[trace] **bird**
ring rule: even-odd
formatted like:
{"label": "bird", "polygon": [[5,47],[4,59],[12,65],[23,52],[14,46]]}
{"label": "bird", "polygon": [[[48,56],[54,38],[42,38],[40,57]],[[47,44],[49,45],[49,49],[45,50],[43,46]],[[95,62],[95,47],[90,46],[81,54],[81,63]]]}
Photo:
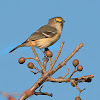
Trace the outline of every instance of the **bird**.
{"label": "bird", "polygon": [[63,27],[63,23],[65,22],[62,17],[54,17],[50,19],[49,18],[48,24],[45,25],[38,29],[36,32],[32,33],[30,37],[24,42],[20,45],[19,45],[13,49],[8,53],[10,53],[17,49],[17,48],[26,46],[30,46],[28,39],[29,40],[30,40],[33,46],[38,47],[40,49],[46,48],[45,49],[52,45],[56,42],[58,41],[61,36]]}

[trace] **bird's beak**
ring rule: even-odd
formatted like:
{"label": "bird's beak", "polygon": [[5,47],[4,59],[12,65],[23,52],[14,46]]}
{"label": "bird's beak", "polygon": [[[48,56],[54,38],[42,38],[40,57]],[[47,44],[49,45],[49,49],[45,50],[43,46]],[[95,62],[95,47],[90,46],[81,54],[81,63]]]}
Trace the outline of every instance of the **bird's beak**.
{"label": "bird's beak", "polygon": [[66,21],[62,20],[62,24],[63,23]]}

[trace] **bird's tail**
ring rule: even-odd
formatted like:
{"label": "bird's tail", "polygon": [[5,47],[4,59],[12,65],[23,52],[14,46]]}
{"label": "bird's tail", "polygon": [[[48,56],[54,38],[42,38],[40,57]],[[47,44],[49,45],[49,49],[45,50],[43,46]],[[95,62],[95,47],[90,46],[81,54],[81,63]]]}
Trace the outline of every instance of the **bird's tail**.
{"label": "bird's tail", "polygon": [[8,53],[10,53],[17,49],[17,48],[25,46],[29,46],[29,42],[27,40],[24,42],[20,45],[19,45],[13,49]]}
{"label": "bird's tail", "polygon": [[10,53],[17,49],[18,48],[23,46],[21,45],[20,45],[16,47],[9,52]]}

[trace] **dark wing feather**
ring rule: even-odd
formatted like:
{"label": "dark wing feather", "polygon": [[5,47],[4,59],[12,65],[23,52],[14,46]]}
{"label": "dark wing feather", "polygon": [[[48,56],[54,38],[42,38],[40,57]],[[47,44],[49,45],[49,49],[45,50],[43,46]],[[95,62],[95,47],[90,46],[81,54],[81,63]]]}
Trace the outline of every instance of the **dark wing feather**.
{"label": "dark wing feather", "polygon": [[28,39],[32,40],[33,41],[44,38],[49,38],[54,36],[58,33],[57,32],[56,28],[52,27],[48,25],[44,25],[46,26],[43,26],[29,37]]}

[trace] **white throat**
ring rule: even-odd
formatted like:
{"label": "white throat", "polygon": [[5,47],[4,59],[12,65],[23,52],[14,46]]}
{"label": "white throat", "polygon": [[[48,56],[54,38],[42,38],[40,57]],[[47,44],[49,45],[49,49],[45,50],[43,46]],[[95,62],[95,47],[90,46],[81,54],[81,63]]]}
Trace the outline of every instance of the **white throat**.
{"label": "white throat", "polygon": [[60,33],[61,35],[62,31],[62,27],[60,23],[55,23],[57,24],[51,24],[51,26],[56,28]]}

